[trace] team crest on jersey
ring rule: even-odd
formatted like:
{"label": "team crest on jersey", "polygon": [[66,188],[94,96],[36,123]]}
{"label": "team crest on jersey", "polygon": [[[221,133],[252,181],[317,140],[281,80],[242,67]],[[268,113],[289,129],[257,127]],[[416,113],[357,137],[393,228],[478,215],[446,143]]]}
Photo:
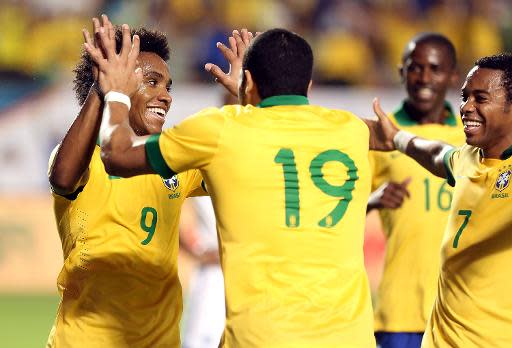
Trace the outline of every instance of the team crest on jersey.
{"label": "team crest on jersey", "polygon": [[506,170],[500,173],[496,181],[495,186],[496,189],[501,192],[502,191],[508,187],[509,185],[512,173],[512,172],[509,168],[509,170]]}
{"label": "team crest on jersey", "polygon": [[175,175],[168,179],[163,179],[163,182],[166,187],[170,190],[175,191],[179,186],[179,180],[177,175]]}

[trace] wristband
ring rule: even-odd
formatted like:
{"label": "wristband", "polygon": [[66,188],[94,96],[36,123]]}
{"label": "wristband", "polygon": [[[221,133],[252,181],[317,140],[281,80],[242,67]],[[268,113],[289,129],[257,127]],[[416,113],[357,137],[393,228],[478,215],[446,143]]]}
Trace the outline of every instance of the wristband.
{"label": "wristband", "polygon": [[407,131],[399,130],[395,135],[393,139],[393,142],[397,150],[405,154],[408,145],[411,140],[417,136]]}
{"label": "wristband", "polygon": [[130,97],[122,93],[114,91],[110,91],[104,95],[104,101],[105,103],[110,102],[119,102],[126,105],[130,110],[131,106]]}

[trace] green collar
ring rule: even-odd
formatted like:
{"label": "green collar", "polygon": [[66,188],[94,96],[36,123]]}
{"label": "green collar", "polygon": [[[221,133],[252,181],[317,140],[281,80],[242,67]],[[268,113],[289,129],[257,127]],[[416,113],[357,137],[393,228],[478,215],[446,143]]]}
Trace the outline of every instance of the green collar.
{"label": "green collar", "polygon": [[[504,151],[503,152],[500,157],[501,160],[506,160],[511,157],[512,157],[512,146],[511,146]],[[484,158],[483,153],[483,151],[480,147],[479,150],[479,154],[482,159]]]}
{"label": "green collar", "polygon": [[[403,101],[399,108],[394,112],[395,118],[399,126],[413,126],[419,124],[411,115],[406,112],[404,106],[406,101]],[[444,125],[454,126],[458,125],[452,108],[449,102],[445,101],[445,108],[448,112],[448,117],[444,121]]]}
{"label": "green collar", "polygon": [[262,108],[275,106],[286,105],[308,105],[309,103],[308,98],[304,96],[300,95],[278,95],[263,99],[257,106],[258,107]]}
{"label": "green collar", "polygon": [[505,160],[511,157],[512,157],[512,146],[511,146],[505,150],[501,155],[500,158],[503,160]]}

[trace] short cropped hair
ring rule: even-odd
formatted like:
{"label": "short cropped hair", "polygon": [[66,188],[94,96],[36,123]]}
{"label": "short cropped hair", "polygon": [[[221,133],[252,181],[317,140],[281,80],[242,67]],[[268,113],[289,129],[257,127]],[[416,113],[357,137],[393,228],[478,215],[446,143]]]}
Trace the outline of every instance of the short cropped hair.
{"label": "short cropped hair", "polygon": [[512,102],[512,54],[508,53],[502,53],[497,55],[487,56],[479,59],[475,62],[475,66],[477,66],[480,68],[484,68],[498,70],[504,71],[501,80],[502,87],[505,89],[506,93],[507,102],[510,103]]}
{"label": "short cropped hair", "polygon": [[[457,60],[455,47],[451,41],[445,36],[439,33],[431,32],[425,32],[417,35],[410,40],[411,43],[415,43],[416,47],[422,44],[429,44],[438,45],[445,48],[451,63],[451,67],[455,69]],[[409,57],[412,52],[408,44],[405,49],[402,55],[402,62],[405,62]]]}
{"label": "short cropped hair", "polygon": [[[75,77],[73,81],[75,94],[78,101],[79,105],[83,105],[94,81],[93,74],[93,61],[89,54],[83,49],[80,60],[74,69]],[[166,61],[169,59],[170,52],[167,39],[164,33],[155,30],[151,30],[141,27],[140,28],[131,30],[131,36],[138,35],[140,39],[140,52],[151,52],[156,54]],[[122,44],[122,32],[121,27],[115,26],[116,50],[119,54]]]}
{"label": "short cropped hair", "polygon": [[313,66],[313,55],[311,47],[303,38],[296,34],[284,29],[273,29],[262,33],[256,37],[246,52],[243,61],[242,69],[250,71],[253,79],[257,86],[259,95],[263,99],[278,95],[300,95],[307,96],[308,87],[311,79]]}

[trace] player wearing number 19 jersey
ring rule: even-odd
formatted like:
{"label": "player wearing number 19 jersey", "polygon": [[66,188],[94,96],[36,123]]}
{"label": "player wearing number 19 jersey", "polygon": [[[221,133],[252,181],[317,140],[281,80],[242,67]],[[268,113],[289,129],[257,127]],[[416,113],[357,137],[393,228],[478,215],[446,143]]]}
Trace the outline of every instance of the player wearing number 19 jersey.
{"label": "player wearing number 19 jersey", "polygon": [[368,160],[368,129],[362,121],[350,113],[308,105],[308,99],[302,96],[275,96],[263,100],[259,106],[229,106],[207,109],[158,136],[152,136],[146,145],[149,161],[159,173],[179,172],[193,168],[201,168],[215,209],[220,240],[221,262],[225,279],[227,317],[223,347],[373,347],[370,293],[364,266],[362,247],[365,209],[370,187]]}

